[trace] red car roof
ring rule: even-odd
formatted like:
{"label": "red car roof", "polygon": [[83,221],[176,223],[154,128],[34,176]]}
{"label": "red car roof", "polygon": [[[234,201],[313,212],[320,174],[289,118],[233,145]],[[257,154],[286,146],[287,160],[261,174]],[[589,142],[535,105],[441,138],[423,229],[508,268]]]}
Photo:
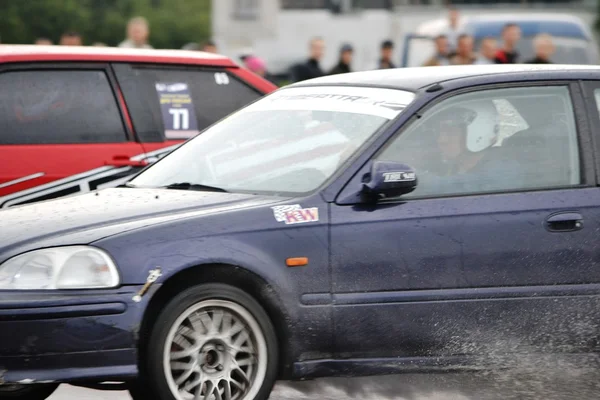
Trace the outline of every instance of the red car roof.
{"label": "red car roof", "polygon": [[229,67],[237,66],[232,60],[224,56],[197,51],[175,50],[161,50],[129,49],[109,47],[62,46],[18,45],[0,45],[0,63],[43,61],[82,61],[160,63],[173,64],[186,64]]}

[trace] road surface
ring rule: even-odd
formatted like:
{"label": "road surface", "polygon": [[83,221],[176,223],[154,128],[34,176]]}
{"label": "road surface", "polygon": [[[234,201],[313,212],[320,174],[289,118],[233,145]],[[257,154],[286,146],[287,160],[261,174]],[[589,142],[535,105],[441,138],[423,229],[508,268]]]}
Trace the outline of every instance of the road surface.
{"label": "road surface", "polygon": [[[596,400],[600,398],[600,381],[598,372],[587,369],[558,369],[553,372],[528,371],[524,373],[490,374],[415,374],[349,379],[345,378],[325,379],[305,382],[281,383],[276,386],[270,400],[348,400],[352,399],[371,400],[532,400]],[[49,400],[131,400],[126,392],[104,392],[63,385]]]}

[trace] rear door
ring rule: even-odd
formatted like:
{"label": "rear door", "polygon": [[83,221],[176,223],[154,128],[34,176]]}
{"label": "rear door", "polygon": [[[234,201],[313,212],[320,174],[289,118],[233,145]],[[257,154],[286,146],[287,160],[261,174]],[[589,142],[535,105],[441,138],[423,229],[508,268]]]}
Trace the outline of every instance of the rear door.
{"label": "rear door", "polygon": [[107,65],[42,66],[38,64],[7,67],[0,72],[0,119],[2,126],[0,133],[0,207],[22,204],[93,190],[131,172],[130,159],[143,153],[142,146],[134,141],[125,124],[111,72]]}
{"label": "rear door", "polygon": [[188,139],[229,114],[261,97],[265,93],[240,79],[228,69],[193,66],[188,66],[133,64],[114,64],[113,67],[126,100],[136,134],[151,161],[164,155],[181,142]]}

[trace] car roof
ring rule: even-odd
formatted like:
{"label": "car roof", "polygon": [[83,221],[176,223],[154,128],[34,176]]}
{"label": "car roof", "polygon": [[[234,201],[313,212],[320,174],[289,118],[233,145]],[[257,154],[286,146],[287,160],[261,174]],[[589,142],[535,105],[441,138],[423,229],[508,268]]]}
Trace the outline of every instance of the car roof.
{"label": "car roof", "polygon": [[[460,30],[466,30],[479,37],[486,36],[499,36],[502,28],[505,24],[510,22],[519,24],[525,37],[541,33],[547,33],[556,36],[567,37],[590,38],[592,34],[581,19],[577,16],[554,13],[532,13],[514,14],[503,13],[499,14],[486,14],[475,16],[462,17],[460,21]],[[416,31],[416,35],[421,35],[434,37],[444,32],[448,27],[448,22],[447,18],[438,18],[421,24]]]}
{"label": "car roof", "polygon": [[456,79],[484,76],[499,76],[509,73],[531,74],[533,79],[543,72],[594,71],[600,72],[600,66],[576,65],[561,65],[503,64],[491,65],[446,66],[428,67],[400,68],[393,69],[359,72],[321,77],[293,84],[289,87],[312,86],[359,86],[384,87],[411,91],[415,91],[434,84]]}
{"label": "car roof", "polygon": [[162,63],[169,64],[185,64],[230,67],[237,67],[236,63],[224,56],[198,51],[174,50],[132,49],[110,47],[64,46],[18,45],[0,45],[0,63],[23,62],[79,61],[116,62]]}

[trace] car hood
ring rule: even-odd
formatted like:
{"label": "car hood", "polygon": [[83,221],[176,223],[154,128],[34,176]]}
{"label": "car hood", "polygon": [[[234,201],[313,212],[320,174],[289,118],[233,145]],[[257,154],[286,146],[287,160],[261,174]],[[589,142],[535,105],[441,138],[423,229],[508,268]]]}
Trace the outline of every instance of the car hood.
{"label": "car hood", "polygon": [[224,212],[279,202],[284,198],[272,196],[159,189],[125,188],[113,188],[92,193],[36,203],[30,205],[11,208],[0,211],[0,262],[13,255],[36,248],[73,244],[87,244],[118,233],[180,218]]}

